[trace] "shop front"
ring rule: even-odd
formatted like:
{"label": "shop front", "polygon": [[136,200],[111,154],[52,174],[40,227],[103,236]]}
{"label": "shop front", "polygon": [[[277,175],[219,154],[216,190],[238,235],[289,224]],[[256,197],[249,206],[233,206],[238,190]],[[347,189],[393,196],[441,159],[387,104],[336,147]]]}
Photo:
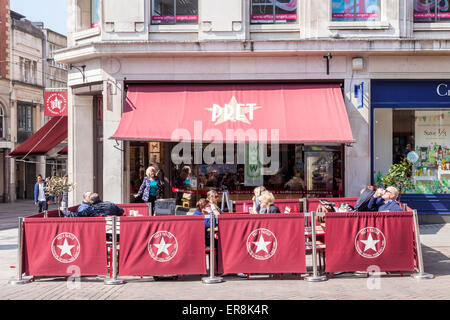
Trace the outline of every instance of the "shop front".
{"label": "shop front", "polygon": [[117,130],[111,139],[126,140],[127,166],[130,196],[138,191],[147,167],[154,163],[160,164],[165,176],[166,186],[165,197],[177,198],[180,205],[183,194],[191,194],[190,207],[210,189],[221,190],[227,189],[232,200],[251,199],[254,187],[263,185],[279,198],[324,197],[343,196],[345,191],[344,174],[344,145],[354,141],[351,131],[340,84],[269,83],[211,84],[129,84],[121,121]]}
{"label": "shop front", "polygon": [[450,210],[450,86],[450,80],[373,80],[371,85],[372,99],[372,163],[373,181],[379,184],[381,176],[387,173],[390,166],[401,161],[406,158],[413,162],[412,173],[413,186],[402,193],[402,200],[422,214],[422,218],[435,222],[445,221]]}

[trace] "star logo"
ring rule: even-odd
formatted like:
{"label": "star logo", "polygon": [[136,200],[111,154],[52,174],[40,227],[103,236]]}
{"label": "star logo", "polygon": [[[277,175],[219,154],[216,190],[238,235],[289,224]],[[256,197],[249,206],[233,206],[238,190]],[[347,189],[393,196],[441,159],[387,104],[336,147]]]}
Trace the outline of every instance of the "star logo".
{"label": "star logo", "polygon": [[59,115],[63,114],[67,106],[67,99],[63,93],[57,92],[53,92],[55,93],[50,93],[46,99],[46,108],[51,114],[55,115]]}
{"label": "star logo", "polygon": [[78,258],[80,251],[80,244],[77,238],[74,234],[67,232],[63,232],[65,233],[58,234],[54,239],[52,243],[51,249],[53,257],[58,261],[64,263],[70,263],[74,261]]}
{"label": "star logo", "polygon": [[266,260],[272,257],[275,253],[277,249],[277,240],[274,234],[270,230],[261,228],[257,229],[250,233],[247,239],[247,250],[250,255],[254,258],[258,260]]}
{"label": "star logo", "polygon": [[366,258],[375,258],[381,255],[385,248],[386,244],[386,240],[384,234],[378,229],[374,227],[368,227],[360,230],[356,236],[355,241],[355,247],[358,253],[362,256]]}
{"label": "star logo", "polygon": [[[215,125],[218,125],[227,121],[232,121],[234,122],[239,121],[250,125],[250,121],[254,119],[254,111],[263,107],[258,107],[255,103],[243,104],[238,103],[236,98],[233,96],[228,104],[223,107],[214,103],[212,108],[207,108],[205,109],[212,112],[212,122],[215,122]],[[246,117],[248,113],[248,118]]]}
{"label": "star logo", "polygon": [[167,262],[171,260],[176,254],[178,250],[178,243],[176,237],[171,233],[167,231],[158,231],[150,237],[148,244],[148,250],[151,257],[155,260],[159,262]]}

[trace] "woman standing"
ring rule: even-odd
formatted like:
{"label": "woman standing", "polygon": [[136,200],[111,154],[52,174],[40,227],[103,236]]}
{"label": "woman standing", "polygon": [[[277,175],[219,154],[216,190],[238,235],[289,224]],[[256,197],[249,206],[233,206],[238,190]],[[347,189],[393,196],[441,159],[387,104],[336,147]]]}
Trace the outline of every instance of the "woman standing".
{"label": "woman standing", "polygon": [[163,188],[162,183],[156,175],[156,169],[151,166],[146,169],[146,176],[143,181],[138,192],[135,196],[136,198],[142,195],[142,200],[147,203],[150,202],[152,206],[152,216],[155,209],[155,200],[163,198]]}

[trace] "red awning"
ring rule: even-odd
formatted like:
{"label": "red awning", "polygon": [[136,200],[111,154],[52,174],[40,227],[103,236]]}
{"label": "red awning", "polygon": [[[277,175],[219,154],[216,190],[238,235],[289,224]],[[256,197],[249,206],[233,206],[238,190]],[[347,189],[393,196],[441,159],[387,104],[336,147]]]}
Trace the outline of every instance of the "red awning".
{"label": "red awning", "polygon": [[210,85],[191,84],[187,85],[129,85],[126,101],[119,127],[111,139],[136,140],[180,141],[182,136],[185,141],[244,141],[236,139],[236,135],[245,134],[245,141],[253,141],[252,133],[257,135],[257,140],[261,142],[266,134],[268,141],[276,140],[276,131],[279,135],[278,141],[284,143],[309,143],[326,142],[341,143],[354,142],[341,90],[339,84],[258,84]]}
{"label": "red awning", "polygon": [[45,154],[67,138],[68,134],[68,121],[66,116],[61,117],[53,117],[42,127],[29,138],[21,144],[9,154],[12,156],[41,155]]}

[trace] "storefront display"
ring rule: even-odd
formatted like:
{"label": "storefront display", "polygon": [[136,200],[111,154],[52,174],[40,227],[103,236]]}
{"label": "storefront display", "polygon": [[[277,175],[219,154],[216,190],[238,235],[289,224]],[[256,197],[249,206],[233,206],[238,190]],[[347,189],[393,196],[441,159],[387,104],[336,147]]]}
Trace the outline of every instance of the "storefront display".
{"label": "storefront display", "polygon": [[293,23],[297,22],[298,17],[297,10],[297,0],[282,0],[278,1],[272,0],[251,0],[251,24],[278,23]]}
{"label": "storefront display", "polygon": [[374,182],[381,183],[381,177],[386,174],[390,164],[399,163],[405,158],[412,162],[411,179],[414,187],[401,191],[405,194],[421,194],[425,195],[438,194],[446,194],[450,192],[450,102],[448,94],[446,81],[427,80],[407,81],[380,80],[374,82],[372,88],[372,96],[374,111]]}

